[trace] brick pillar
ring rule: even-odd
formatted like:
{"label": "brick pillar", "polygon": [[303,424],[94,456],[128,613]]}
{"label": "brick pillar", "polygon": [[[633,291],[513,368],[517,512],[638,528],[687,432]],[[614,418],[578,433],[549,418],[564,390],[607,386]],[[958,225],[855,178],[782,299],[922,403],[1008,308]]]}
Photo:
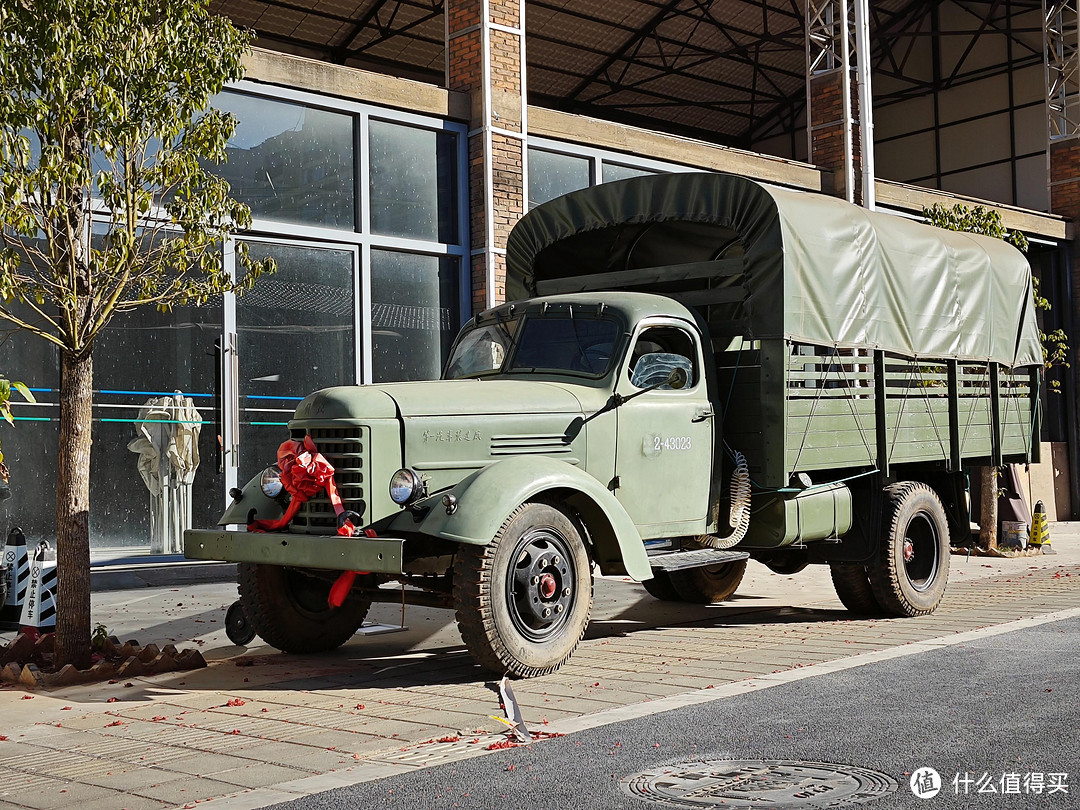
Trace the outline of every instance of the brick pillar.
{"label": "brick pillar", "polygon": [[[1050,192],[1050,212],[1064,217],[1076,224],[1080,224],[1080,136],[1051,139],[1049,146],[1050,166],[1049,188]],[[1073,322],[1080,325],[1080,239],[1074,238],[1069,246],[1071,261],[1071,288],[1073,292]],[[1069,341],[1072,347],[1074,374],[1080,363],[1080,336],[1070,334]]]}
{"label": "brick pillar", "polygon": [[1080,136],[1054,139],[1050,143],[1050,209],[1052,213],[1067,217],[1075,222],[1080,222]]}
{"label": "brick pillar", "polygon": [[524,0],[446,0],[447,38],[447,81],[449,89],[468,93],[472,98],[468,150],[472,296],[474,313],[505,300],[505,251],[508,232],[524,212],[526,151],[525,140],[527,129],[524,72]]}
{"label": "brick pillar", "polygon": [[[809,81],[809,96],[811,133],[810,144],[810,163],[834,172],[834,193],[840,197],[847,197],[847,160],[844,136],[843,69],[836,68],[813,75]],[[852,176],[854,187],[854,201],[862,205],[862,192],[860,178],[862,169],[858,98],[858,89],[855,72],[851,70],[849,78],[851,97],[852,136],[851,145]]]}

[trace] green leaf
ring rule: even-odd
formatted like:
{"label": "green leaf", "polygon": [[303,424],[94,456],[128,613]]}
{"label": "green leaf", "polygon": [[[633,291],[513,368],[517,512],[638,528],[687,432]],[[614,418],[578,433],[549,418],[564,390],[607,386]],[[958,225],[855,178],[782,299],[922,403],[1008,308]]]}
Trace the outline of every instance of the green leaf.
{"label": "green leaf", "polygon": [[22,396],[27,402],[36,403],[36,400],[33,394],[26,385],[20,382],[12,382],[11,384]]}

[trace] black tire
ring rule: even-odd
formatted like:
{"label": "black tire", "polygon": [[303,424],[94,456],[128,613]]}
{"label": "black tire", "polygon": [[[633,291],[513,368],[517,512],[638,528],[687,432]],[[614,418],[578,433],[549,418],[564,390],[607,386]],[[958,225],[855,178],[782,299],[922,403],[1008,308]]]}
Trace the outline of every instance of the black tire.
{"label": "black tire", "polygon": [[949,541],[950,531],[946,513],[937,494],[926,484],[908,481],[892,485],[884,489],[883,535],[878,554],[866,568],[876,601],[887,614],[903,617],[911,617],[932,613],[940,603],[947,583],[950,555]]}
{"label": "black tire", "polygon": [[670,572],[670,581],[682,601],[700,604],[710,604],[725,601],[733,596],[742,580],[747,566],[747,559],[732,562],[675,571]]}
{"label": "black tire", "polygon": [[593,588],[591,564],[578,525],[561,508],[544,502],[529,502],[518,507],[507,519],[489,545],[461,545],[455,557],[453,594],[459,631],[468,650],[479,664],[496,673],[528,678],[553,672],[569,659],[583,637],[591,611]]}
{"label": "black tire", "polygon": [[225,629],[228,639],[238,646],[245,646],[253,640],[256,634],[247,618],[240,601],[235,601],[227,610],[225,620]]}
{"label": "black tire", "polygon": [[652,579],[644,580],[641,583],[646,591],[655,598],[662,601],[683,601],[671,581],[669,573],[663,570],[655,570],[655,575]]}
{"label": "black tire", "polygon": [[330,608],[327,599],[332,582],[328,579],[310,574],[301,569],[262,564],[240,563],[238,569],[240,603],[252,630],[271,646],[288,653],[304,653],[325,652],[339,647],[355,634],[370,607],[370,600],[351,594],[340,608]]}
{"label": "black tire", "polygon": [[853,613],[861,615],[880,615],[882,611],[874,595],[865,566],[851,563],[830,563],[832,580],[837,595],[844,606]]}

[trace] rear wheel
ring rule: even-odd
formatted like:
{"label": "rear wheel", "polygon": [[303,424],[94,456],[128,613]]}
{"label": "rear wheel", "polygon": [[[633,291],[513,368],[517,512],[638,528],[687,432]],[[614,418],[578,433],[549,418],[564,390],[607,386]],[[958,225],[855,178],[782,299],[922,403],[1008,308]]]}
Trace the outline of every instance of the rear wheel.
{"label": "rear wheel", "polygon": [[661,570],[655,570],[653,579],[643,580],[641,584],[650,595],[659,600],[664,601],[682,601],[679,595],[671,581],[670,575],[667,571]]}
{"label": "rear wheel", "polygon": [[939,498],[931,488],[920,482],[903,482],[886,487],[882,542],[875,558],[866,568],[876,601],[888,613],[898,616],[915,616],[929,614],[937,608],[944,594],[949,571],[949,526],[946,514]]}
{"label": "rear wheel", "polygon": [[288,653],[308,653],[328,651],[337,648],[351,637],[360,626],[370,606],[370,600],[351,594],[340,608],[330,608],[327,600],[332,581],[302,569],[262,564],[240,563],[238,569],[240,604],[252,630],[270,645]]}
{"label": "rear wheel", "polygon": [[833,585],[842,604],[851,612],[864,615],[873,615],[881,613],[881,608],[874,595],[865,566],[851,563],[831,563],[830,567]]}
{"label": "rear wheel", "polygon": [[701,604],[710,604],[725,601],[734,595],[745,573],[748,560],[744,559],[732,562],[674,571],[670,573],[670,581],[682,601]]}
{"label": "rear wheel", "polygon": [[460,633],[471,654],[482,666],[499,674],[529,677],[550,673],[559,668],[575,651],[587,627],[592,603],[592,567],[577,523],[556,505],[532,501],[517,508],[504,523],[490,544],[483,546],[461,544],[455,557],[453,593]]}

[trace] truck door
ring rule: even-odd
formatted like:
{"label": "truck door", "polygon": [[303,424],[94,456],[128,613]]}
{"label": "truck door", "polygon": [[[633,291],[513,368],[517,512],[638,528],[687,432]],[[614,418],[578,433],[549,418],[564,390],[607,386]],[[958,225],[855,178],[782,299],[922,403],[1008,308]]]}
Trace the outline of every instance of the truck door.
{"label": "truck door", "polygon": [[[616,473],[617,479],[616,496],[646,538],[701,533],[705,530],[712,472],[714,418],[705,383],[700,343],[693,331],[679,321],[651,319],[639,325],[630,353],[620,373],[615,391],[624,397],[639,394],[617,408]],[[665,385],[645,393],[639,392],[666,378],[675,365],[689,371],[689,381],[680,391]]]}

